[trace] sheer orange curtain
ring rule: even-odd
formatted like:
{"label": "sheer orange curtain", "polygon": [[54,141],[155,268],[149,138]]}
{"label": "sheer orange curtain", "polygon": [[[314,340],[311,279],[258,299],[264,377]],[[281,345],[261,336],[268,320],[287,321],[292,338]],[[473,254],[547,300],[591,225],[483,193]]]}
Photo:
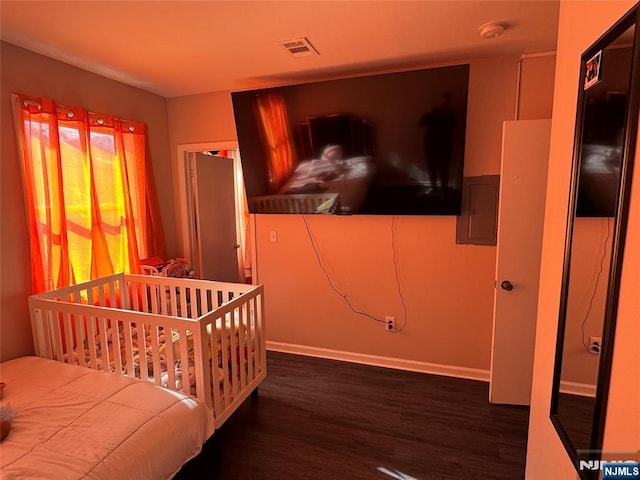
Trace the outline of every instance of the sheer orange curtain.
{"label": "sheer orange curtain", "polygon": [[139,258],[164,254],[164,237],[161,226],[153,224],[152,217],[157,217],[157,200],[150,198],[147,186],[150,163],[147,153],[146,128],[144,124],[121,120],[110,116],[90,113],[81,108],[58,105],[51,99],[33,99],[23,95],[14,95],[14,116],[24,180],[25,199],[29,223],[32,264],[32,286],[34,292],[41,292],[119,272],[139,272]]}
{"label": "sheer orange curtain", "polygon": [[265,142],[268,148],[269,170],[269,184],[271,193],[275,193],[288,179],[295,165],[296,160],[285,103],[282,94],[278,92],[267,92],[256,97],[256,105],[262,127]]}

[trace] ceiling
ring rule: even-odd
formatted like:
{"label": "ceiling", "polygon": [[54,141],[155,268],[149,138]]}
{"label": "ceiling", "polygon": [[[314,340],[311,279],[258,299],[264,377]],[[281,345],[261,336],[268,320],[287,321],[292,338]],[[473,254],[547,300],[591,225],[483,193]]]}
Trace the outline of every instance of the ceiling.
{"label": "ceiling", "polygon": [[[113,1],[40,1],[0,0],[1,38],[5,41],[84,69],[166,97],[174,97],[223,90],[237,90],[384,70],[402,69],[496,55],[555,51],[559,4],[557,0],[513,0],[488,1],[480,0],[406,1],[402,0],[296,1]],[[276,41],[305,36],[321,55],[294,59]],[[508,26],[499,38],[483,39],[478,34],[479,26],[491,21],[502,21]]]}

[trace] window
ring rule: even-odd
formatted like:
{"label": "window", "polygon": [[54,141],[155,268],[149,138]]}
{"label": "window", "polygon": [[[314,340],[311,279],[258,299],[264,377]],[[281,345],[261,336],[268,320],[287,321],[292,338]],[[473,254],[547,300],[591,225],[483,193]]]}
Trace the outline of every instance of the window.
{"label": "window", "polygon": [[139,258],[164,255],[164,239],[159,218],[152,171],[147,152],[146,126],[141,123],[126,121],[111,116],[91,113],[81,108],[62,106],[49,99],[32,99],[22,95],[14,95],[14,114],[23,175],[27,212],[29,220],[33,292],[41,292],[120,272],[139,272]]}

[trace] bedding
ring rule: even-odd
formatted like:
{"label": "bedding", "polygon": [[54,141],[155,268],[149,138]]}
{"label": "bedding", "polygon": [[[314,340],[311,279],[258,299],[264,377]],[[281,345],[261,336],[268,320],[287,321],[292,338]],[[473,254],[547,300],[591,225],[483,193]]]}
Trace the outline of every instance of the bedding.
{"label": "bedding", "polygon": [[212,434],[214,427],[212,412],[195,398],[159,387],[149,382],[37,357],[22,357],[1,364],[0,376],[5,385],[1,404],[11,404],[15,413],[11,432],[0,445],[0,470],[2,479],[72,480],[77,479],[116,479],[120,480],[169,479],[190,459],[198,454],[204,441]]}

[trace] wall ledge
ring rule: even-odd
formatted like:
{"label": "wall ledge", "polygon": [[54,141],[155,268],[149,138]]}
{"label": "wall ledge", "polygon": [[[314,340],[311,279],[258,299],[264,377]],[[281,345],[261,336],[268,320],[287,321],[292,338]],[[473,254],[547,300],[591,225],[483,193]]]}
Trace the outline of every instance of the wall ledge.
{"label": "wall ledge", "polygon": [[361,364],[430,374],[488,382],[490,377],[490,371],[486,370],[416,361],[336,350],[280,342],[266,341],[266,348],[271,351],[294,354]]}

